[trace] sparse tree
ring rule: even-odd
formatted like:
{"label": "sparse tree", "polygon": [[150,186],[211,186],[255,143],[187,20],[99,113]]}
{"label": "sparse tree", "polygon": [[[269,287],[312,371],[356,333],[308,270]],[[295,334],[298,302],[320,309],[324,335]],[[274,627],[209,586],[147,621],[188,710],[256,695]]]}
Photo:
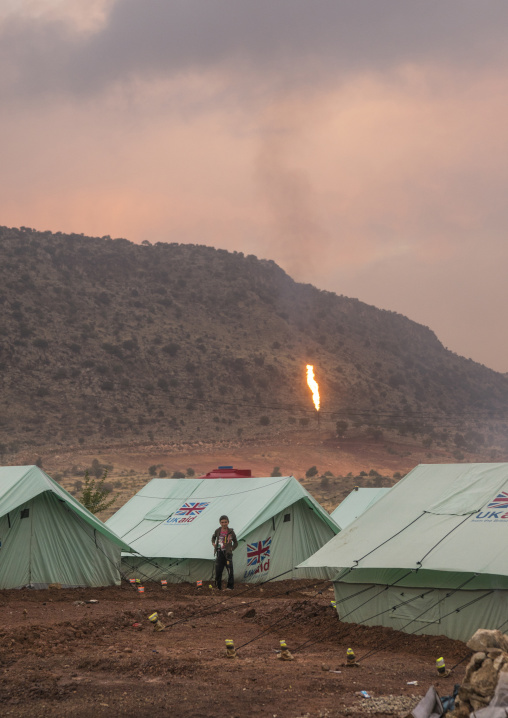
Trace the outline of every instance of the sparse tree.
{"label": "sparse tree", "polygon": [[101,476],[103,472],[103,467],[96,457],[92,461],[90,472],[96,479],[100,479]]}
{"label": "sparse tree", "polygon": [[91,478],[88,471],[85,472],[82,493],[79,500],[91,513],[96,514],[101,512],[111,507],[116,502],[116,496],[108,501],[107,498],[111,492],[110,485],[104,485],[108,474],[106,468],[101,478]]}
{"label": "sparse tree", "polygon": [[277,467],[274,467],[271,474],[269,475],[272,477],[281,477],[282,475],[280,471],[280,467],[279,466],[275,466]]}
{"label": "sparse tree", "polygon": [[466,441],[463,435],[457,432],[454,437],[454,441],[455,445],[459,448],[463,448],[466,444]]}
{"label": "sparse tree", "polygon": [[336,431],[338,438],[342,438],[349,427],[349,423],[346,421],[340,420],[336,422]]}
{"label": "sparse tree", "polygon": [[318,474],[318,470],[316,466],[311,466],[306,472],[306,478],[311,478],[317,475]]}

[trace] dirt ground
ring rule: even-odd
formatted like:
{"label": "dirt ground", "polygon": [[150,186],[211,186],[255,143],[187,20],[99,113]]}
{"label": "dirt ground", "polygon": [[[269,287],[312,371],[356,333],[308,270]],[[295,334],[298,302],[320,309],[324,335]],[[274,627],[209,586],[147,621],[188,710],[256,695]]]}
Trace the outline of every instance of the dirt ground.
{"label": "dirt ground", "polygon": [[[447,678],[438,677],[434,661],[442,655],[450,668],[471,654],[464,644],[444,637],[411,636],[391,630],[341,623],[330,603],[333,595],[330,582],[300,581],[271,582],[261,587],[238,585],[233,592],[219,592],[204,582],[202,589],[190,584],[171,585],[164,591],[158,583],[146,584],[143,598],[128,584],[109,588],[0,591],[0,701],[2,716],[35,716],[76,717],[177,715],[182,718],[265,716],[273,718],[403,715],[433,683],[440,695],[449,695],[463,677],[466,661],[457,666]],[[295,658],[291,663],[276,658],[280,639],[285,639]],[[157,633],[147,617],[156,610],[167,629]],[[360,665],[354,668],[344,666],[347,647],[353,648]],[[225,639],[233,639],[238,651],[237,659],[226,658]],[[360,690],[366,690],[371,698],[361,697]]]}

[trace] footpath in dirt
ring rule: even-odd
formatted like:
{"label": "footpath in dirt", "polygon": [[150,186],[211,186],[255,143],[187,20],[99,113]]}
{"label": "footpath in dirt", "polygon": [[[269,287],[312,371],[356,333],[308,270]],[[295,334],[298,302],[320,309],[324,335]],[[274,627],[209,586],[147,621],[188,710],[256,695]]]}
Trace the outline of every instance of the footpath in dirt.
{"label": "footpath in dirt", "polygon": [[[383,628],[341,623],[330,602],[333,597],[330,582],[289,580],[258,586],[240,585],[232,592],[185,584],[172,584],[164,591],[159,584],[147,584],[142,599],[129,584],[99,589],[64,589],[0,591],[0,701],[2,716],[27,716],[76,717],[177,715],[182,718],[265,716],[275,718],[405,715],[433,683],[440,695],[452,694],[454,684],[462,681],[469,650],[463,643],[442,637],[410,635]],[[435,660],[444,655],[448,667],[458,664],[449,677],[443,678],[436,673]],[[295,660],[286,662],[277,658],[279,640],[284,638]],[[348,647],[353,649],[360,665],[353,668],[344,666]],[[225,639],[232,639],[238,651],[235,659],[226,658]],[[155,610],[166,629],[157,633],[148,618]],[[367,699],[359,691],[368,691]]]}

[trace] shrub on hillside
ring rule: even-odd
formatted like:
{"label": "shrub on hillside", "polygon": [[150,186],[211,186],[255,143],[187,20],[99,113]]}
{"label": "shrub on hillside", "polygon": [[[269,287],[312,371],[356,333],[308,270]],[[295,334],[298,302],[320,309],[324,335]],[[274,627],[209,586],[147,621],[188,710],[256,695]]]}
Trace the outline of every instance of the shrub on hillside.
{"label": "shrub on hillside", "polygon": [[116,496],[108,501],[107,498],[111,492],[112,488],[110,484],[104,484],[107,477],[107,469],[105,469],[102,477],[98,479],[90,477],[88,471],[85,472],[83,489],[79,500],[91,513],[96,514],[109,508],[116,502]]}

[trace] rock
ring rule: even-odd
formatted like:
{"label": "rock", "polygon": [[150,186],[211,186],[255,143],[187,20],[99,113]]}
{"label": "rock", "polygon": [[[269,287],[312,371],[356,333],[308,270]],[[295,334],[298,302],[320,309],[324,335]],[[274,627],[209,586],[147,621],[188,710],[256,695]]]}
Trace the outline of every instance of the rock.
{"label": "rock", "polygon": [[497,630],[478,629],[471,639],[465,644],[472,650],[478,652],[482,651],[487,652],[493,648],[498,648],[505,652],[508,652],[508,636]]}
{"label": "rock", "polygon": [[322,670],[328,672],[330,671],[330,666],[326,664],[322,664],[321,667]]}
{"label": "rock", "polygon": [[490,658],[494,658],[502,654],[503,652],[502,650],[498,648],[493,648],[495,649],[489,649],[488,654]]}
{"label": "rock", "polygon": [[479,669],[472,674],[470,681],[471,686],[476,694],[482,697],[490,697],[493,695],[495,687],[497,683],[497,673],[494,669],[492,659],[486,658]]}
{"label": "rock", "polygon": [[470,647],[484,645],[486,650],[478,651],[472,656],[467,667],[463,682],[459,690],[454,713],[456,718],[468,718],[470,714],[489,705],[494,695],[500,674],[504,667],[508,672],[508,654],[497,646],[488,646],[489,643],[502,643],[506,637],[498,631],[479,630],[467,645]]}
{"label": "rock", "polygon": [[482,652],[478,652],[473,655],[471,662],[475,665],[480,665],[486,658],[486,653]]}
{"label": "rock", "polygon": [[[497,657],[494,657],[493,663],[493,668],[497,675],[498,674],[505,661],[505,658],[508,658],[506,655],[501,652],[500,653]],[[493,657],[492,653],[493,652],[489,653],[489,657]]]}
{"label": "rock", "polygon": [[252,608],[248,610],[242,615],[242,618],[253,618],[256,614],[256,612],[254,608]]}

